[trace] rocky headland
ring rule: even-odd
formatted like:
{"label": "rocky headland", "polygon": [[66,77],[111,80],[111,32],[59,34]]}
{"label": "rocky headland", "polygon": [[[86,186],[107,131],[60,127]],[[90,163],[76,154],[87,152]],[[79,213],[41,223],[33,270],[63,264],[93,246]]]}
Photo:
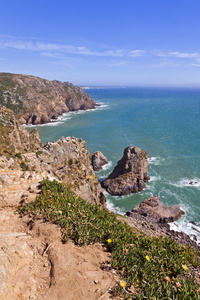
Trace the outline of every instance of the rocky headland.
{"label": "rocky headland", "polygon": [[7,73],[0,73],[0,104],[14,111],[15,116],[19,124],[28,124],[26,125],[34,124],[34,125],[47,123],[58,118],[61,115],[70,111],[86,110],[95,108],[97,105],[88,94],[87,94],[80,88],[68,82],[63,83],[57,80],[49,81],[48,80],[33,76]]}
{"label": "rocky headland", "polygon": [[[13,100],[13,94],[8,93],[9,97],[0,99],[19,108],[14,114],[10,108],[0,105],[0,234],[0,260],[1,264],[0,277],[0,299],[21,299],[25,300],[32,299],[65,299],[66,295],[70,299],[110,299],[109,292],[119,281],[119,274],[110,266],[111,256],[101,244],[90,245],[79,248],[71,242],[64,245],[61,241],[61,231],[59,227],[42,219],[37,219],[34,214],[28,214],[20,218],[15,212],[18,207],[34,200],[41,192],[40,185],[43,178],[64,182],[66,187],[91,204],[98,205],[102,208],[106,208],[106,199],[101,186],[94,172],[91,162],[91,157],[84,140],[73,137],[63,137],[55,142],[48,142],[45,146],[41,143],[37,129],[29,133],[18,123],[29,122],[30,114],[24,114],[24,109],[29,102],[24,102],[21,98]],[[183,213],[178,205],[168,209],[161,203],[158,197],[153,197],[142,202],[124,217],[118,216],[121,221],[127,223],[139,232],[143,232],[149,236],[171,236],[179,243],[191,245],[198,249],[197,245],[185,234],[171,231],[167,222],[177,220]],[[132,146],[126,148],[123,156],[112,173],[102,185],[112,194],[121,195],[142,190],[145,186],[145,182],[149,180],[148,171],[147,153],[138,147]],[[199,271],[193,269],[197,282],[199,279]],[[35,78],[20,75],[22,80],[30,80]],[[71,110],[75,110],[79,107],[68,104]],[[53,118],[47,112],[49,108],[45,107],[48,117]],[[19,86],[14,85],[14,92]],[[120,299],[116,295],[112,299]],[[102,160],[98,156],[97,162]],[[41,103],[42,110],[42,114],[44,108]],[[19,103],[23,104],[21,109]],[[86,109],[83,105],[81,109]]]}
{"label": "rocky headland", "polygon": [[102,187],[106,189],[109,194],[116,195],[125,195],[131,193],[135,193],[144,189],[145,188],[145,184],[150,178],[148,175],[148,163],[147,159],[148,157],[147,152],[135,146],[128,146],[124,151],[123,157],[118,161],[117,165],[112,172],[105,181],[102,181]]}

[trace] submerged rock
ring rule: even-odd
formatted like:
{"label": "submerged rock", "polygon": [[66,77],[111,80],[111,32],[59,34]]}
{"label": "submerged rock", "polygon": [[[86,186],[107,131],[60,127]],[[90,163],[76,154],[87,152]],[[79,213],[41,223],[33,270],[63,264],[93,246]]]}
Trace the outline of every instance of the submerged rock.
{"label": "submerged rock", "polygon": [[143,201],[129,212],[126,213],[126,215],[132,218],[134,218],[136,213],[145,217],[150,221],[148,222],[153,223],[160,223],[165,224],[163,223],[173,222],[179,219],[179,218],[185,213],[181,210],[179,205],[175,205],[171,207],[167,207],[161,202],[159,197],[155,196],[154,196]]}
{"label": "submerged rock", "polygon": [[113,171],[106,180],[102,182],[102,187],[106,189],[109,194],[116,195],[124,195],[137,192],[143,190],[145,186],[145,182],[147,182],[150,178],[148,175],[148,163],[147,159],[148,157],[147,153],[143,150],[135,146],[129,146],[124,150],[124,154],[122,158],[118,161],[117,165]]}
{"label": "submerged rock", "polygon": [[108,161],[107,158],[99,151],[97,151],[93,153],[92,156],[92,164],[94,171],[98,171],[103,168],[101,167],[105,165],[109,162]]}

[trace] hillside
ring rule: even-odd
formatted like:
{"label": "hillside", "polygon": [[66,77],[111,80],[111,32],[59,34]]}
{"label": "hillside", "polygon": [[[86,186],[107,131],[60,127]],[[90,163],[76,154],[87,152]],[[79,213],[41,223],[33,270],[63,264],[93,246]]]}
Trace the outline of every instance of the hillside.
{"label": "hillside", "polygon": [[95,108],[96,104],[82,89],[68,82],[63,83],[57,80],[49,81],[35,76],[6,73],[0,73],[0,104],[14,111],[15,116],[20,124],[41,124],[49,122],[53,119],[57,119],[58,116],[69,111],[73,111],[91,109]]}

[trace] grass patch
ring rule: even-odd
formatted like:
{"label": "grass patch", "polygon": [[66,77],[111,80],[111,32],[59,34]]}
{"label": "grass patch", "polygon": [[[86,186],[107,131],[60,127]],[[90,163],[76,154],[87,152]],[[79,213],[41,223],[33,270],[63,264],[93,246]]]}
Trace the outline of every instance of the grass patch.
{"label": "grass patch", "polygon": [[[200,286],[195,283],[191,272],[192,268],[200,268],[199,253],[189,246],[182,246],[176,243],[172,238],[154,237],[149,237],[142,233],[138,233],[132,228],[118,220],[116,216],[105,209],[102,209],[98,206],[92,205],[86,202],[69,190],[61,183],[55,181],[43,180],[41,184],[42,194],[37,197],[35,201],[25,205],[19,209],[20,214],[31,213],[34,218],[43,218],[47,221],[55,223],[61,226],[63,234],[62,239],[65,244],[70,237],[79,246],[98,242],[103,243],[112,254],[111,266],[119,271],[123,280],[119,284],[115,289],[115,293],[123,297],[123,299],[171,299],[177,300],[190,299],[200,299]],[[129,289],[132,285],[135,289],[135,293],[131,293]]]}

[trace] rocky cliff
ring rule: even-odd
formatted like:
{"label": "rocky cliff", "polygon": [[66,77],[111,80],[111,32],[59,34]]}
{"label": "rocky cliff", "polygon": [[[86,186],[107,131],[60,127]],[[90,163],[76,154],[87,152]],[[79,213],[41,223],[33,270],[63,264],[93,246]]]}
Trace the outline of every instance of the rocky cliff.
{"label": "rocky cliff", "polygon": [[29,153],[25,153],[21,155],[23,163],[31,169],[35,170],[35,172],[40,173],[46,171],[48,176],[56,178],[64,183],[78,195],[90,203],[105,206],[106,200],[99,182],[93,170],[91,163],[91,156],[87,148],[84,140],[73,137],[63,137],[56,142],[48,142],[44,148],[40,148],[37,152]]}
{"label": "rocky cliff", "polygon": [[88,95],[80,88],[68,82],[63,83],[56,80],[50,81],[33,76],[27,75],[21,75],[6,73],[0,73],[0,104],[13,110],[17,119],[20,124],[41,124],[49,122],[53,119],[57,119],[58,116],[69,111],[85,110],[95,108],[96,105],[89,95]]}
{"label": "rocky cliff", "polygon": [[13,111],[1,105],[0,106],[0,155],[12,156],[19,152],[34,151],[38,149],[38,148],[42,146],[42,143],[39,137],[39,134],[37,130],[33,130],[32,132],[28,133],[28,131],[23,127],[18,125],[14,114]]}
{"label": "rocky cliff", "polygon": [[[11,169],[15,168],[25,171],[31,171],[37,174],[43,174],[42,177],[47,177],[54,178],[63,182],[71,189],[84,199],[93,204],[99,204],[105,207],[106,200],[99,182],[93,170],[91,163],[91,156],[87,148],[84,140],[72,137],[62,138],[56,142],[48,142],[44,148],[41,142],[38,133],[36,129],[29,133],[23,126],[19,126],[12,111],[0,105],[0,141],[1,145],[0,150],[0,155],[11,157],[12,163]],[[3,168],[9,163],[7,162]]]}

